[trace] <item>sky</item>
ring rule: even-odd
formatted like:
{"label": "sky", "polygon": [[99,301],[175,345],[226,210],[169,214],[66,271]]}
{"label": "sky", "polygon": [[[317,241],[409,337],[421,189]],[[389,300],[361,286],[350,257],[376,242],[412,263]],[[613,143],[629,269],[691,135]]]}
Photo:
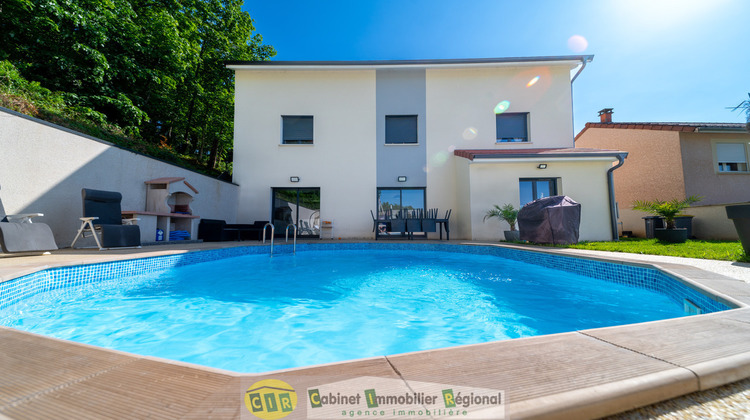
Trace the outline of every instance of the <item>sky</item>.
{"label": "sky", "polygon": [[613,122],[745,122],[744,114],[728,109],[747,99],[750,91],[750,0],[384,0],[245,0],[244,10],[251,14],[257,33],[278,52],[273,60],[295,61],[436,59],[584,55],[595,55],[573,84],[574,124],[576,134],[589,122],[598,121],[598,110],[614,107]]}

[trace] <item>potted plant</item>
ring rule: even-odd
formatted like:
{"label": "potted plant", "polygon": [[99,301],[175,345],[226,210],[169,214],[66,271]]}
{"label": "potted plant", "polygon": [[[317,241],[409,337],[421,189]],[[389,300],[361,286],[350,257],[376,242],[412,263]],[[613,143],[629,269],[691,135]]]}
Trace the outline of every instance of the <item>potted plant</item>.
{"label": "potted plant", "polygon": [[512,204],[506,204],[502,207],[496,205],[491,209],[487,211],[483,219],[483,222],[490,218],[496,218],[504,221],[508,223],[511,229],[504,231],[504,236],[506,241],[520,241],[520,233],[516,229],[516,222],[519,210],[515,208]]}
{"label": "potted plant", "polygon": [[[733,111],[737,111],[744,112],[746,116],[746,130],[750,132],[750,99],[741,102],[736,106],[731,108]],[[750,93],[748,93],[748,98],[750,98]]]}
{"label": "potted plant", "polygon": [[676,243],[685,242],[687,238],[687,228],[676,228],[675,223],[675,218],[680,212],[694,203],[700,201],[701,197],[695,196],[691,196],[681,200],[674,199],[669,201],[656,200],[650,201],[635,200],[633,209],[648,212],[663,217],[665,220],[666,228],[654,228],[654,235],[656,239],[666,242],[674,242]]}

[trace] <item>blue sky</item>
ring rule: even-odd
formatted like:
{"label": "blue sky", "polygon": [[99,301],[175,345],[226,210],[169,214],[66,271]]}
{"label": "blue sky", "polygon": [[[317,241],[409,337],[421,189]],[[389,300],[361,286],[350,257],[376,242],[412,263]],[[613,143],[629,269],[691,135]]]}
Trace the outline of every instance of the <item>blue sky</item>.
{"label": "blue sky", "polygon": [[598,121],[597,110],[614,107],[613,121],[621,122],[744,122],[744,115],[727,109],[748,98],[750,90],[750,0],[514,0],[456,0],[373,0],[367,1],[347,0],[245,0],[244,8],[254,19],[257,32],[278,51],[274,60],[362,60],[474,58],[592,54],[596,57],[573,84],[575,133],[590,121]]}

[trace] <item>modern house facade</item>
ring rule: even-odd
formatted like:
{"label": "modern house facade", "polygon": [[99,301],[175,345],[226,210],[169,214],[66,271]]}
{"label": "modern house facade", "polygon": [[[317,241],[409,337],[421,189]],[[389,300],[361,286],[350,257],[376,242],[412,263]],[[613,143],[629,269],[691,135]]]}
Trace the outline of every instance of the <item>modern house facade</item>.
{"label": "modern house facade", "polygon": [[642,123],[612,122],[612,108],[600,111],[600,122],[587,123],[585,127],[576,137],[575,146],[585,148],[617,148],[629,152],[626,164],[614,174],[616,195],[619,203],[619,213],[622,229],[642,237],[646,235],[643,217],[651,215],[631,209],[634,200],[679,199],[694,195],[703,197],[701,201],[693,205],[686,213],[693,216],[692,229],[693,236],[702,239],[718,239],[737,240],[737,235],[731,220],[727,219],[725,205],[750,202],[750,172],[748,166],[750,155],[750,134],[746,130],[745,124],[721,123]]}
{"label": "modern house facade", "polygon": [[593,56],[564,56],[467,60],[365,61],[345,62],[230,62],[227,66],[235,70],[235,133],[233,179],[240,187],[238,221],[272,220],[278,232],[290,223],[298,224],[301,234],[319,235],[321,226],[333,227],[321,235],[345,238],[373,238],[371,213],[384,215],[387,209],[437,209],[440,216],[451,209],[451,239],[499,240],[507,224],[482,220],[491,205],[510,203],[517,207],[546,195],[567,195],[582,204],[581,240],[612,240],[612,202],[607,180],[614,163],[622,160],[625,153],[615,150],[583,150],[573,148],[572,82]]}

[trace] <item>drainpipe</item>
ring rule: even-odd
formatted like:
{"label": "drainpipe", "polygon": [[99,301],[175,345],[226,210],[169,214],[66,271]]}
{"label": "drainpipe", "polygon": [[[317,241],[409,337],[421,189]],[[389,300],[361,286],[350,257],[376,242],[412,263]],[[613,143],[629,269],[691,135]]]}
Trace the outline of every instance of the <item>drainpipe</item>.
{"label": "drainpipe", "polygon": [[625,152],[623,153],[618,153],[617,157],[619,161],[618,164],[610,168],[607,172],[607,180],[609,192],[609,200],[611,216],[611,226],[613,238],[614,241],[619,241],[619,237],[617,229],[617,217],[616,210],[615,193],[613,179],[613,171],[620,167],[624,164],[624,160],[629,153]]}
{"label": "drainpipe", "polygon": [[587,63],[592,61],[594,57],[593,55],[586,55],[581,57],[581,60],[582,64],[578,71],[576,73],[571,80],[571,83],[573,83],[586,66]]}

